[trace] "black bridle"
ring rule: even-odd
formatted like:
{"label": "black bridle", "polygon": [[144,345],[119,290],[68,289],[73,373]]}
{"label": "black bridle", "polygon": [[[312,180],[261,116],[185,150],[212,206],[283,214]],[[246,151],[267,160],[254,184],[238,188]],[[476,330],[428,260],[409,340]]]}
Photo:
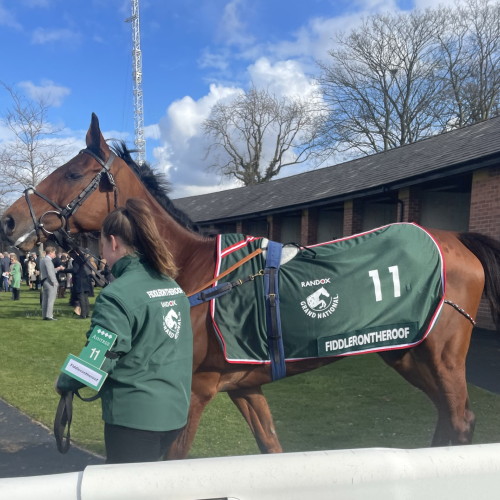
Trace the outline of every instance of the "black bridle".
{"label": "black bridle", "polygon": [[[78,195],[69,203],[65,207],[61,207],[44,194],[38,191],[33,187],[27,188],[24,192],[25,199],[28,206],[38,240],[40,240],[41,233],[54,238],[59,246],[68,251],[72,250],[82,258],[85,265],[90,269],[95,272],[100,282],[106,284],[107,280],[100,272],[95,270],[88,260],[87,256],[91,256],[98,261],[101,261],[87,249],[82,249],[72,235],[69,226],[69,219],[81,206],[90,195],[100,186],[103,192],[113,192],[114,196],[114,208],[117,208],[118,189],[110,170],[116,156],[112,151],[107,161],[103,160],[91,150],[87,148],[82,150],[78,154],[87,154],[100,164],[102,168],[94,177],[82,192]],[[42,199],[54,208],[54,210],[47,210],[37,219],[30,198],[31,195],[35,195]],[[60,228],[53,231],[48,231],[44,226],[44,218],[50,214],[57,216],[61,224]]]}
{"label": "black bridle", "polygon": [[[102,184],[107,183],[102,190],[108,192],[113,191],[114,195],[114,208],[117,208],[117,187],[110,170],[116,156],[112,151],[106,162],[103,160],[91,150],[87,148],[82,150],[78,154],[87,154],[100,164],[102,168],[94,177],[84,190],[70,202],[65,207],[61,207],[45,195],[31,186],[24,190],[24,196],[29,209],[37,238],[42,232],[47,236],[53,236],[61,247],[79,248],[70,233],[69,224],[69,219],[81,206],[90,195]],[[31,201],[30,195],[36,195],[55,209],[46,211],[37,219]],[[45,228],[44,219],[48,216],[57,216],[62,226],[54,231],[50,231]]]}

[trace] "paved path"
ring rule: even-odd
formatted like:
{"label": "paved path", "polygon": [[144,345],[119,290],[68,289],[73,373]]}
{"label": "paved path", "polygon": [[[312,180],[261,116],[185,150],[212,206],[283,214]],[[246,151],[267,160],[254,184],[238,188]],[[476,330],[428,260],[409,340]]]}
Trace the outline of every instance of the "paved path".
{"label": "paved path", "polygon": [[[68,472],[81,471],[88,465],[103,464],[104,459],[72,445],[68,453],[63,455],[57,451],[53,434],[45,427],[32,420],[0,399],[0,478],[42,475]],[[467,364],[468,382],[500,395],[500,333],[477,329],[474,333]]]}
{"label": "paved path", "polygon": [[62,455],[57,450],[53,434],[45,427],[34,421],[0,399],[0,478],[42,475],[69,472],[82,471],[86,466],[105,463],[103,458],[78,448],[73,443],[67,454]]}

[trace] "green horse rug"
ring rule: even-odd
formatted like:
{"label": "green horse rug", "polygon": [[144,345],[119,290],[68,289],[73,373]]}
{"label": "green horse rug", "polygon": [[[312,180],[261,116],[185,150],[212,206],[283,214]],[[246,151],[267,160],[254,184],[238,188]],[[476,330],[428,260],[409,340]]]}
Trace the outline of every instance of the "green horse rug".
{"label": "green horse rug", "polygon": [[[227,362],[239,363],[279,363],[320,357],[341,356],[412,347],[419,343],[428,335],[436,321],[443,305],[445,287],[442,256],[439,246],[429,233],[415,224],[397,223],[345,238],[306,247],[285,246],[260,238],[238,234],[218,235],[217,277],[254,250],[261,248],[263,252],[237,268],[214,285],[215,289],[230,283],[235,285],[231,291],[212,300],[210,304],[212,320]],[[278,246],[279,262],[270,265],[268,252],[272,250]],[[266,274],[270,267],[276,273],[269,278]]]}

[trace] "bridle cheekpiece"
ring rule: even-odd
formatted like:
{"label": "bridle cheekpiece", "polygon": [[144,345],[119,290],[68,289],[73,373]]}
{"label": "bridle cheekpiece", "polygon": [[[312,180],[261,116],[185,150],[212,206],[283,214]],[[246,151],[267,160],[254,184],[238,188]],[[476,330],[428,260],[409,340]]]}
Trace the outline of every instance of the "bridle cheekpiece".
{"label": "bridle cheekpiece", "polygon": [[[69,224],[69,219],[81,206],[90,195],[94,192],[104,179],[107,185],[103,191],[109,192],[113,190],[114,196],[114,208],[117,208],[117,187],[110,170],[116,156],[112,151],[106,162],[88,148],[81,150],[79,154],[87,154],[100,164],[102,168],[100,170],[82,192],[64,207],[61,207],[42,193],[31,186],[24,190],[24,196],[27,203],[37,236],[42,232],[47,236],[52,235],[60,246],[64,248],[69,245],[73,248],[77,246],[74,241],[70,233]],[[47,210],[37,219],[30,198],[31,195],[36,195],[54,208],[54,210]],[[53,232],[46,229],[43,220],[49,215],[55,215],[60,219],[61,227]]]}

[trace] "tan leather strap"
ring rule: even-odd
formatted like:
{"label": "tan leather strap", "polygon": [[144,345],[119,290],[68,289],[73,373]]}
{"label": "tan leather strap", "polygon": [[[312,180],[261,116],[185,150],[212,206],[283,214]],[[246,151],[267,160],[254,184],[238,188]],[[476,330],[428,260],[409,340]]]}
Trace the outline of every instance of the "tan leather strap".
{"label": "tan leather strap", "polygon": [[197,289],[193,292],[186,296],[190,297],[194,295],[207,288],[220,279],[226,276],[245,263],[258,255],[263,251],[260,247],[254,251],[246,256],[222,273],[213,279]]}

